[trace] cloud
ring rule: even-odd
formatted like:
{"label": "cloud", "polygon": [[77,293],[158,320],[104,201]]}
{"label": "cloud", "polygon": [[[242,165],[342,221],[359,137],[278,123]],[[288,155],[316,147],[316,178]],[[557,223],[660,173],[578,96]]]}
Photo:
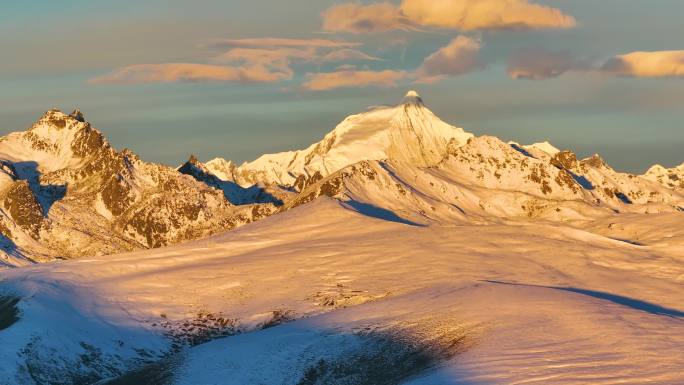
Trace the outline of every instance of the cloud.
{"label": "cloud", "polygon": [[606,75],[645,78],[684,77],[684,51],[659,51],[647,52],[643,51],[614,56],[602,65],[593,63],[584,58],[578,58],[568,53],[562,52],[554,52],[537,49],[527,49],[515,53],[509,58],[508,69],[509,76],[515,79],[527,79],[540,80],[558,77],[567,72],[593,72]]}
{"label": "cloud", "polygon": [[301,86],[305,89],[311,91],[321,91],[341,88],[364,87],[392,87],[396,86],[398,82],[408,76],[407,72],[403,71],[387,70],[380,71],[358,70],[348,69],[325,73],[307,74],[307,81]]}
{"label": "cloud", "polygon": [[243,39],[216,39],[207,41],[201,44],[201,46],[209,48],[225,49],[232,48],[281,48],[283,47],[298,48],[306,47],[311,48],[343,48],[358,47],[362,43],[338,40],[318,39],[299,39],[277,38],[247,38]]}
{"label": "cloud", "polygon": [[188,63],[140,64],[119,68],[106,75],[90,80],[89,83],[111,84],[115,83],[128,84],[152,83],[227,81],[249,83],[277,82],[292,79],[295,73],[294,64],[316,64],[351,61],[375,61],[380,59],[352,48],[360,44],[351,42],[320,39],[288,39],[264,38],[262,39],[227,39],[213,42],[207,45],[215,49],[229,49],[207,60],[210,64]]}
{"label": "cloud", "polygon": [[323,22],[322,26],[323,30],[333,32],[366,33],[384,32],[394,30],[406,30],[412,28],[409,20],[400,11],[398,7],[391,3],[387,2],[383,2],[369,5],[364,5],[356,3],[351,3],[336,5],[323,12]]}
{"label": "cloud", "polygon": [[346,66],[339,68],[335,72],[307,74],[307,81],[302,87],[307,90],[318,91],[341,88],[362,87],[372,86],[377,87],[394,87],[401,81],[414,81],[418,83],[433,83],[450,76],[457,76],[484,68],[484,64],[480,58],[481,42],[464,36],[458,36],[446,46],[427,57],[419,68],[414,71],[385,70],[381,71],[358,70],[354,67]]}
{"label": "cloud", "polygon": [[351,49],[339,49],[341,50],[336,50],[323,55],[320,59],[321,62],[332,62],[355,61],[378,61],[383,59],[375,57],[369,55],[363,52],[357,50]]}
{"label": "cloud", "polygon": [[481,42],[464,36],[459,36],[454,39],[446,46],[433,53],[425,59],[420,67],[416,72],[418,78],[418,82],[425,83],[432,83],[446,76],[456,76],[479,70],[485,68],[480,56]]}
{"label": "cloud", "polygon": [[514,53],[509,59],[508,64],[508,73],[511,78],[516,79],[545,80],[543,79],[556,78],[569,71],[588,71],[593,69],[592,64],[585,59],[580,59],[567,52],[554,52],[541,49],[524,49]]}
{"label": "cloud", "polygon": [[527,0],[403,0],[399,6],[386,2],[364,5],[357,3],[350,3],[333,6],[323,13],[323,30],[333,32],[364,33],[384,32],[394,30],[409,30],[427,27],[453,29],[466,31],[478,30],[571,28],[577,24],[575,18],[555,8],[532,3]]}
{"label": "cloud", "polygon": [[276,72],[262,66],[253,66],[248,68],[187,63],[166,63],[164,64],[140,64],[119,68],[106,75],[92,79],[88,82],[95,84],[132,84],[155,83],[188,82],[208,82],[212,81],[231,82],[242,82],[261,83],[276,82],[292,78],[292,73]]}
{"label": "cloud", "polygon": [[527,0],[403,0],[400,9],[404,15],[417,24],[425,26],[463,30],[522,29],[569,28],[576,26],[576,20],[572,17],[555,8],[531,3]]}
{"label": "cloud", "polygon": [[653,78],[666,77],[684,77],[684,49],[677,51],[653,51],[649,52],[645,51],[634,52],[614,57],[607,61],[601,69],[604,72],[620,76],[631,77]]}
{"label": "cloud", "polygon": [[290,79],[294,71],[291,66],[292,61],[312,61],[318,57],[317,50],[310,48],[305,49],[285,48],[270,49],[254,48],[234,48],[217,56],[212,59],[212,63],[217,64],[246,67],[259,67],[268,68],[270,71],[288,74]]}

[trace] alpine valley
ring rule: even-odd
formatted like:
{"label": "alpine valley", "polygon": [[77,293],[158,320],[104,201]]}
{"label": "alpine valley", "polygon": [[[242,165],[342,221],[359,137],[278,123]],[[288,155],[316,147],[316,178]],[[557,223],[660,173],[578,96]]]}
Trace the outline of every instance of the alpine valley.
{"label": "alpine valley", "polygon": [[195,155],[177,169],[145,161],[128,149],[118,151],[78,112],[48,111],[26,131],[11,133],[0,140],[0,384],[241,384],[335,385],[408,384],[683,384],[684,375],[684,164],[670,169],[656,164],[641,176],[616,171],[598,155],[582,159],[547,142],[526,145],[468,133],[439,119],[413,90],[398,105],[375,107],[345,119],[320,141],[302,150],[266,155],[241,165],[219,158],[202,163]]}

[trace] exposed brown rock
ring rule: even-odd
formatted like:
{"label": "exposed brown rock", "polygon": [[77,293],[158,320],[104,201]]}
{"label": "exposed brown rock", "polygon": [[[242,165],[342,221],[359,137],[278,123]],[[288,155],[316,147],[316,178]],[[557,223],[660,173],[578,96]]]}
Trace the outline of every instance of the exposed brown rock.
{"label": "exposed brown rock", "polygon": [[44,221],[43,210],[36,198],[27,181],[18,181],[13,184],[6,193],[3,204],[8,211],[10,215],[17,225],[30,234],[33,238],[38,238],[42,226]]}
{"label": "exposed brown rock", "polygon": [[579,164],[577,159],[576,154],[570,151],[561,151],[555,155],[551,160],[551,164],[560,169],[573,170],[578,168]]}

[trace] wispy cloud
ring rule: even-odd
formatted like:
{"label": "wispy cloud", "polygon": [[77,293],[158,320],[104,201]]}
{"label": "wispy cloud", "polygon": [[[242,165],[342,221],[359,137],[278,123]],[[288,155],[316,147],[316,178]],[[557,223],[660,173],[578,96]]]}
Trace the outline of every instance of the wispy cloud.
{"label": "wispy cloud", "polygon": [[302,86],[303,89],[311,91],[321,91],[341,88],[364,87],[392,87],[397,86],[398,82],[406,78],[409,74],[404,71],[387,70],[379,71],[342,69],[334,72],[322,73],[313,73],[307,74],[307,80]]}
{"label": "wispy cloud", "polygon": [[246,68],[188,63],[166,63],[164,64],[140,64],[119,68],[106,75],[92,79],[89,83],[98,84],[131,84],[154,83],[189,82],[208,82],[212,81],[258,83],[276,82],[291,78],[291,74],[272,71],[262,66],[254,66]]}
{"label": "wispy cloud", "polygon": [[454,39],[446,46],[440,49],[426,58],[418,70],[416,71],[417,81],[421,83],[432,83],[448,76],[457,76],[483,69],[484,64],[480,57],[481,42],[465,36],[459,36]]}
{"label": "wispy cloud", "polygon": [[331,32],[366,33],[370,33],[383,32],[395,30],[407,30],[413,28],[410,20],[402,14],[399,8],[394,4],[386,2],[376,4],[364,5],[357,3],[351,3],[336,5],[329,8],[322,14],[323,22],[322,26],[323,30]]}
{"label": "wispy cloud", "polygon": [[200,46],[213,48],[224,49],[241,47],[252,48],[274,48],[291,47],[300,48],[304,47],[311,48],[340,48],[359,47],[362,43],[339,40],[317,39],[302,39],[272,38],[269,37],[265,38],[224,39],[215,39],[206,41],[200,44]]}
{"label": "wispy cloud", "polygon": [[572,54],[568,52],[557,52],[540,49],[530,49],[521,50],[516,52],[509,58],[508,65],[508,73],[511,78],[516,79],[522,79],[541,80],[558,77],[569,71],[585,71],[592,70],[592,63],[586,59],[576,57]]}
{"label": "wispy cloud", "polygon": [[380,59],[355,49],[360,43],[320,39],[301,39],[259,38],[257,39],[232,39],[216,40],[202,45],[206,47],[223,51],[210,58],[205,59],[207,63],[182,63],[138,64],[115,69],[109,74],[89,80],[91,83],[108,84],[118,83],[122,84],[220,81],[250,83],[278,82],[293,79],[295,72],[293,65],[307,63],[318,64],[336,62],[376,61]]}
{"label": "wispy cloud", "polygon": [[465,36],[458,36],[447,45],[427,57],[419,68],[409,71],[386,70],[382,71],[357,70],[353,67],[346,66],[333,72],[311,74],[307,75],[308,80],[302,87],[307,90],[320,91],[339,88],[362,87],[388,87],[395,86],[400,82],[433,83],[448,77],[453,77],[480,70],[486,67],[480,57],[481,42]]}
{"label": "wispy cloud", "polygon": [[382,60],[382,59],[367,54],[358,50],[352,49],[342,49],[338,50],[332,51],[320,57],[320,62],[333,62],[356,61],[378,61]]}
{"label": "wispy cloud", "polygon": [[541,80],[558,77],[568,72],[590,72],[612,76],[643,78],[684,77],[684,51],[639,51],[615,56],[602,64],[597,64],[585,58],[579,58],[567,52],[556,52],[539,49],[526,49],[514,53],[509,59],[508,68],[508,73],[511,78],[522,79]]}

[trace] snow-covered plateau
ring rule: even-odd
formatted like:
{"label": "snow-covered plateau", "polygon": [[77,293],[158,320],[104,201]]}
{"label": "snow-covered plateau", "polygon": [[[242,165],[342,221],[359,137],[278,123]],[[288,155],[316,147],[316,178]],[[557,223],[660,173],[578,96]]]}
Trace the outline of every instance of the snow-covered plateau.
{"label": "snow-covered plateau", "polygon": [[0,384],[327,385],[526,384],[599,385],[684,384],[684,188],[684,167],[653,166],[644,176],[617,172],[597,155],[583,160],[546,142],[524,145],[488,136],[477,137],[439,120],[413,91],[398,106],[376,107],[348,118],[317,143],[304,150],[268,155],[239,166],[222,158],[203,163],[195,157],[176,169],[145,162],[128,150],[116,151],[79,113],[48,112],[29,130],[0,138],[0,246]]}

